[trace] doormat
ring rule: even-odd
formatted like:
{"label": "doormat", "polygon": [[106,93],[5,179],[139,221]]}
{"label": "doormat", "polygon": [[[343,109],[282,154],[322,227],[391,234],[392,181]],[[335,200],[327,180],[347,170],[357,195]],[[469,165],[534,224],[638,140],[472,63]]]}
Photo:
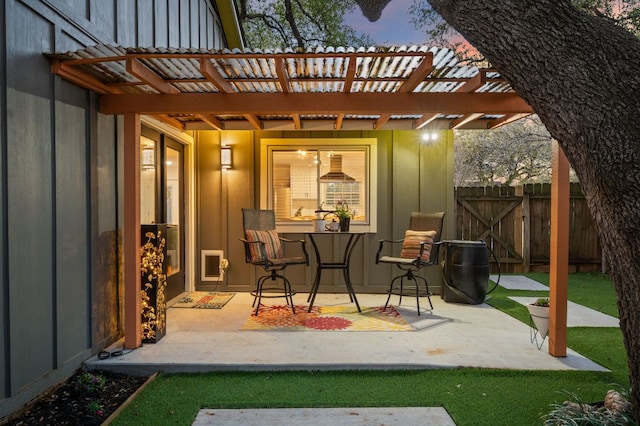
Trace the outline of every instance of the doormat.
{"label": "doormat", "polygon": [[195,291],[197,292],[192,292],[181,298],[174,304],[170,307],[181,308],[190,308],[213,309],[220,309],[234,297],[236,293],[221,293],[215,292]]}
{"label": "doormat", "polygon": [[284,305],[261,306],[258,316],[251,314],[240,330],[297,331],[414,331],[413,327],[409,324],[393,306],[383,307],[361,307],[362,312],[358,312],[356,306],[314,306],[311,312],[307,312],[308,306],[295,306],[296,314],[292,313],[290,306]]}

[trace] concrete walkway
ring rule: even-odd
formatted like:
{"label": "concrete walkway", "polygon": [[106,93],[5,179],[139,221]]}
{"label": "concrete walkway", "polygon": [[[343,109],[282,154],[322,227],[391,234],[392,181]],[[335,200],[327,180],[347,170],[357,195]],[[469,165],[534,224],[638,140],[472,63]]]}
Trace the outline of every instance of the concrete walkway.
{"label": "concrete walkway", "polygon": [[[567,307],[567,327],[619,327],[619,319],[602,313],[578,304],[569,301]],[[511,299],[519,303],[524,305],[535,302],[538,297],[508,297]]]}
{"label": "concrete walkway", "polygon": [[500,276],[496,275],[490,275],[490,279],[495,283],[496,281],[502,287],[507,289],[518,290],[544,291],[548,291],[549,287],[542,284],[525,276],[519,275],[504,275]]}

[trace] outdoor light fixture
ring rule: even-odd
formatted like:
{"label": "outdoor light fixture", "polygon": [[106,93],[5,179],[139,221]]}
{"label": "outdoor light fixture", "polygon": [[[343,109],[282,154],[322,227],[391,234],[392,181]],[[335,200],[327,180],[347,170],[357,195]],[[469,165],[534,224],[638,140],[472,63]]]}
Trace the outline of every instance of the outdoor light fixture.
{"label": "outdoor light fixture", "polygon": [[228,169],[232,168],[232,157],[231,148],[228,146],[222,146],[221,149],[221,168],[224,169]]}
{"label": "outdoor light fixture", "polygon": [[153,146],[144,146],[142,152],[141,165],[143,169],[151,169],[155,168],[155,150]]}
{"label": "outdoor light fixture", "polygon": [[432,133],[427,132],[423,132],[421,136],[421,138],[424,142],[428,142],[437,140],[438,138],[438,133],[436,132],[430,132]]}

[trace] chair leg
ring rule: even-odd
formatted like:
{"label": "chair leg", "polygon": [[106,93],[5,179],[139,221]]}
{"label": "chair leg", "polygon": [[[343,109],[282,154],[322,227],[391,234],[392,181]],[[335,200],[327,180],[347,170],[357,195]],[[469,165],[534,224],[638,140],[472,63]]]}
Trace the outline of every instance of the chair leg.
{"label": "chair leg", "polygon": [[[295,314],[295,308],[293,300],[293,291],[289,280],[285,277],[272,271],[272,275],[261,277],[258,281],[258,289],[256,293],[258,304],[255,311],[254,315],[257,316],[259,311],[262,295],[263,288],[266,281],[268,279],[275,281],[279,279],[282,280],[283,286],[283,291],[284,295],[287,305],[290,305],[293,313]],[[254,306],[256,301],[254,297]]]}
{"label": "chair leg", "polygon": [[254,301],[253,299],[252,307],[255,307],[257,298],[260,293],[261,283],[263,280],[264,279],[268,278],[268,276],[264,276],[259,278],[256,284],[256,288],[254,292],[253,291],[254,297]]}
{"label": "chair leg", "polygon": [[391,291],[388,292],[388,297],[384,306],[385,311],[389,303],[391,295]]}
{"label": "chair leg", "polygon": [[[430,297],[431,293],[430,293],[427,280],[423,277],[415,275],[410,269],[406,274],[394,278],[391,282],[388,292],[389,293],[384,308],[386,309],[389,303],[392,294],[397,294],[399,295],[399,301],[398,306],[401,305],[404,291],[404,279],[413,280],[415,284],[415,295],[418,315],[421,315],[419,298],[421,297],[420,286],[420,282],[424,283],[425,289],[425,295],[428,299],[431,310],[433,310],[433,305]],[[400,279],[399,291],[396,293],[394,290],[395,281]]]}
{"label": "chair leg", "polygon": [[263,276],[258,279],[253,303],[251,307],[255,307],[254,316],[258,315],[263,295],[263,291],[265,283],[268,280],[275,281],[279,279],[282,280],[283,290],[284,295],[287,305],[290,305],[293,313],[295,314],[295,308],[293,300],[293,291],[289,280],[284,277],[283,275],[277,274],[275,270],[271,270],[271,275],[267,275]]}
{"label": "chair leg", "polygon": [[419,300],[420,298],[420,291],[419,284],[417,278],[421,278],[419,277],[415,277],[414,275],[413,279],[415,283],[416,295],[417,312],[419,317],[421,315],[420,308]]}
{"label": "chair leg", "polygon": [[420,309],[419,304],[420,292],[418,279],[422,281],[424,283],[425,287],[425,296],[427,297],[430,307],[431,311],[433,308],[432,302],[430,296],[431,294],[429,290],[428,283],[426,279],[420,276],[415,276],[414,274],[413,278],[416,284],[416,299],[417,303],[418,315],[420,315]]}
{"label": "chair leg", "polygon": [[272,278],[269,276],[263,276],[258,279],[256,290],[256,293],[254,297],[254,301],[252,307],[256,307],[255,308],[254,316],[257,316],[259,312],[261,302],[262,294],[264,283],[268,278]]}
{"label": "chair leg", "polygon": [[279,276],[283,281],[283,286],[285,297],[286,302],[287,300],[287,304],[291,306],[292,312],[294,314],[296,313],[294,303],[292,298],[293,294],[291,286],[290,281],[283,276]]}
{"label": "chair leg", "polygon": [[[393,291],[395,281],[399,279],[401,280],[401,284],[400,286],[401,290],[400,293],[402,292],[402,288],[403,286],[402,282],[402,278],[404,278],[404,275],[396,277],[391,281],[391,283],[388,292],[388,297],[384,307],[384,309],[386,309],[389,303],[391,295],[394,294]],[[401,303],[401,297],[400,299],[399,306]]]}

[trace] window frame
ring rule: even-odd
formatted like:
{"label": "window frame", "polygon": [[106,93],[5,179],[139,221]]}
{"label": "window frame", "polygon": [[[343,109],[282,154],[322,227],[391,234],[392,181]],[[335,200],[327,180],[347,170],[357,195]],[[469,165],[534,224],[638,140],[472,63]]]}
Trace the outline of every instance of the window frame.
{"label": "window frame", "polygon": [[[367,163],[365,172],[367,176],[367,181],[364,185],[364,192],[368,206],[368,221],[355,221],[351,223],[351,230],[357,232],[376,232],[377,228],[377,138],[262,138],[260,156],[260,209],[273,209],[271,192],[273,185],[273,175],[272,152],[279,149],[286,150],[301,149],[309,151],[314,150],[340,150],[359,149],[366,147]],[[295,233],[312,231],[312,221],[308,220],[296,221],[276,222],[278,232],[288,232]]]}

